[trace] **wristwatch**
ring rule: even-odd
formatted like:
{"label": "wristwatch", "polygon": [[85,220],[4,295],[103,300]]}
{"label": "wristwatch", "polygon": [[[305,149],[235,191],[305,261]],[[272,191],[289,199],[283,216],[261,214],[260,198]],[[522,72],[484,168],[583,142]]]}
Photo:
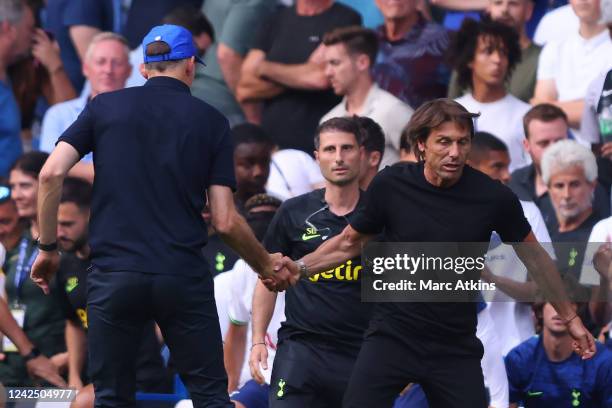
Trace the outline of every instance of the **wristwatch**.
{"label": "wristwatch", "polygon": [[36,242],[38,248],[42,251],[50,252],[55,251],[59,248],[58,247],[57,241],[47,244],[43,244],[39,241]]}
{"label": "wristwatch", "polygon": [[26,363],[31,360],[40,356],[41,354],[40,350],[36,347],[33,347],[29,353],[27,355],[23,356],[23,358]]}
{"label": "wristwatch", "polygon": [[295,262],[298,267],[301,279],[302,278],[308,278],[309,276],[309,272],[307,267],[303,261],[303,260],[300,259],[296,261]]}

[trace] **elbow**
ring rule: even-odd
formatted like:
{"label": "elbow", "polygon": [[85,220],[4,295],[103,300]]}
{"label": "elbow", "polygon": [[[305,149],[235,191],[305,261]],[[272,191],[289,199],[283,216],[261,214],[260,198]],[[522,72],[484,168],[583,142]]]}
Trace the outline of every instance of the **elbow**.
{"label": "elbow", "polygon": [[237,224],[237,215],[233,211],[221,217],[213,217],[213,221],[212,223],[217,233],[221,236],[230,236],[235,229]]}
{"label": "elbow", "polygon": [[48,165],[44,165],[40,172],[38,179],[40,184],[47,185],[59,183],[61,184],[65,176],[65,172],[61,168]]}

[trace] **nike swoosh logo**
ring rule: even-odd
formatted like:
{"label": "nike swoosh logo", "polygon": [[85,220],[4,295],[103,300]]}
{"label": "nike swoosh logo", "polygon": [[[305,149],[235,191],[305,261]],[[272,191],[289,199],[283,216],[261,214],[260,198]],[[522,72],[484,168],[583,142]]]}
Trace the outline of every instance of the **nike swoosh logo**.
{"label": "nike swoosh logo", "polygon": [[305,241],[318,237],[320,237],[320,234],[312,235],[303,234],[302,236],[302,240]]}
{"label": "nike swoosh logo", "polygon": [[612,94],[612,89],[608,90],[604,90],[602,93],[602,97],[606,97],[611,94]]}
{"label": "nike swoosh logo", "polygon": [[544,393],[542,392],[536,392],[528,391],[527,394],[530,397],[535,397],[540,396]]}

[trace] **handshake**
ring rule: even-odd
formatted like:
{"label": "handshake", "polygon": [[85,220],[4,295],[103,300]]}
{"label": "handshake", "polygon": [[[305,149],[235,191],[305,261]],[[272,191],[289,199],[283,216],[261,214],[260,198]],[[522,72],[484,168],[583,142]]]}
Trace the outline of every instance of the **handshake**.
{"label": "handshake", "polygon": [[275,292],[280,292],[285,290],[290,286],[296,285],[300,278],[305,276],[305,268],[300,266],[290,258],[279,253],[269,254],[269,259],[265,268],[259,272],[259,277],[268,290]]}

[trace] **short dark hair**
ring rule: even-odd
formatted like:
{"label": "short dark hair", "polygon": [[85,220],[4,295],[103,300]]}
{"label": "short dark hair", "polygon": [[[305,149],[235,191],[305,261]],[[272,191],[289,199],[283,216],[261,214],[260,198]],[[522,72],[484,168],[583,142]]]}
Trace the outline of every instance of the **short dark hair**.
{"label": "short dark hair", "polygon": [[324,35],[323,44],[327,46],[338,44],[344,44],[349,54],[353,55],[358,54],[363,54],[367,55],[370,61],[370,65],[374,65],[378,51],[378,37],[374,31],[358,26],[350,26],[346,27],[337,28]]}
{"label": "short dark hair", "polygon": [[274,144],[272,140],[262,127],[258,125],[249,123],[244,123],[234,126],[231,130],[231,136],[234,148],[241,144],[255,143],[267,145],[271,148]]}
{"label": "short dark hair", "polygon": [[73,203],[81,210],[88,210],[91,206],[92,195],[93,189],[91,184],[83,179],[72,177],[67,177],[64,181],[62,190],[62,194],[60,199],[60,203]]}
{"label": "short dark hair", "polygon": [[[150,43],[146,46],[145,53],[148,56],[153,56],[164,55],[170,53],[171,51],[169,44],[163,41],[155,41]],[[184,59],[179,60],[172,60],[151,62],[145,63],[145,68],[148,70],[154,70],[162,73],[169,69],[171,69],[181,63]]]}
{"label": "short dark hair", "polygon": [[455,123],[460,127],[469,131],[470,137],[473,138],[474,134],[474,126],[473,119],[478,117],[480,113],[472,113],[456,101],[446,98],[440,98],[423,103],[413,114],[405,130],[411,147],[416,157],[419,161],[423,160],[423,154],[418,147],[418,142],[425,143],[432,130],[437,128],[447,122],[451,122]]}
{"label": "short dark hair", "polygon": [[214,43],[215,37],[214,30],[210,22],[200,9],[191,4],[186,4],[175,8],[163,18],[162,23],[165,24],[169,24],[181,26],[190,31],[193,36],[197,36],[205,32],[211,39]]}
{"label": "short dark hair", "polygon": [[326,132],[344,132],[353,134],[357,142],[358,146],[362,146],[362,132],[356,120],[351,117],[336,117],[327,120],[320,124],[317,129],[315,134],[314,141],[315,149],[318,150],[320,145],[320,134]]}
{"label": "short dark hair", "polygon": [[565,112],[560,108],[552,104],[547,103],[543,103],[537,105],[533,107],[524,115],[523,120],[524,133],[526,138],[529,138],[529,132],[528,130],[530,122],[534,120],[538,120],[544,122],[551,122],[558,119],[562,119],[568,125],[568,118]]}
{"label": "short dark hair", "polygon": [[18,170],[34,178],[34,179],[38,179],[40,172],[50,154],[43,152],[37,151],[33,151],[24,154],[17,159],[13,164],[9,170]]}
{"label": "short dark hair", "polygon": [[500,22],[493,21],[489,19],[484,19],[478,22],[471,19],[466,19],[459,30],[454,34],[449,47],[450,52],[448,58],[451,64],[457,72],[458,76],[458,84],[462,89],[472,88],[472,69],[468,66],[473,62],[475,55],[479,38],[485,38],[494,48],[503,52],[507,55],[508,61],[508,68],[506,74],[506,80],[509,78],[514,68],[521,58],[521,51],[519,41],[519,37],[515,29]]}
{"label": "short dark hair", "polygon": [[508,148],[504,142],[492,134],[484,131],[477,131],[474,135],[468,159],[474,162],[480,162],[483,158],[484,155],[491,151],[508,152]]}
{"label": "short dark hair", "polygon": [[385,136],[382,127],[374,120],[368,117],[355,115],[353,118],[357,123],[361,130],[361,144],[364,148],[366,152],[371,152],[376,151],[381,153],[381,160],[385,150]]}

